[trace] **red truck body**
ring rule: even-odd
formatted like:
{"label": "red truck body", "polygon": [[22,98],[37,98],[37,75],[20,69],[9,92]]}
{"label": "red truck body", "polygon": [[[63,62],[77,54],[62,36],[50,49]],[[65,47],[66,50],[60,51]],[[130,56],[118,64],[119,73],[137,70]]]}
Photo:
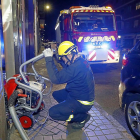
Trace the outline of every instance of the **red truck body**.
{"label": "red truck body", "polygon": [[106,63],[118,63],[119,61],[120,53],[117,49],[116,45],[117,37],[118,37],[116,23],[115,13],[112,9],[111,7],[105,7],[91,6],[87,7],[79,6],[73,6],[69,8],[71,9],[61,11],[59,16],[55,27],[56,33],[56,41],[61,43],[63,41],[71,41],[78,46],[79,54],[81,55],[88,60],[91,64]]}

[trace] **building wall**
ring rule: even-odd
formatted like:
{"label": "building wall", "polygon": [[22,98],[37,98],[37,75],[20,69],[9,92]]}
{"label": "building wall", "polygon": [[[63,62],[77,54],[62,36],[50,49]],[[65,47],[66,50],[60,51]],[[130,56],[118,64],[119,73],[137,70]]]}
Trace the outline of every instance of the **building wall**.
{"label": "building wall", "polygon": [[31,1],[28,0],[28,31],[29,43],[29,48],[27,48],[27,52],[28,50],[29,52],[27,56],[27,60],[35,56],[35,50],[34,46],[35,48],[34,43],[34,9],[33,0],[29,0]]}

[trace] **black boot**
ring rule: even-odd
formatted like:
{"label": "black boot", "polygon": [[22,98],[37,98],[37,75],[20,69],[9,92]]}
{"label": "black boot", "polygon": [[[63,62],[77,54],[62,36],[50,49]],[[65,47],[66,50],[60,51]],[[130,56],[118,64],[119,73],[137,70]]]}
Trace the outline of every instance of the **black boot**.
{"label": "black boot", "polygon": [[75,129],[80,129],[84,127],[86,123],[90,120],[90,116],[91,115],[87,114],[88,115],[86,119],[82,122],[73,122],[72,124],[72,128]]}

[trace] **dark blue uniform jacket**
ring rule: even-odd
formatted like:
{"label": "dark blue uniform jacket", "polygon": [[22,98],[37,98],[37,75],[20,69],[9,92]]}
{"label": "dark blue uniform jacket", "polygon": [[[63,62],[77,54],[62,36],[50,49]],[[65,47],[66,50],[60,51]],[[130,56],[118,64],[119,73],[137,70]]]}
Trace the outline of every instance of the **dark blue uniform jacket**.
{"label": "dark blue uniform jacket", "polygon": [[65,88],[68,93],[69,91],[69,96],[77,100],[88,101],[93,101],[94,99],[94,79],[92,71],[87,61],[80,57],[79,57],[70,65],[64,68],[60,71],[57,70],[56,66],[52,57],[47,57],[45,58],[46,62],[46,65],[49,76],[52,83],[56,84],[60,84],[67,83],[66,88]]}

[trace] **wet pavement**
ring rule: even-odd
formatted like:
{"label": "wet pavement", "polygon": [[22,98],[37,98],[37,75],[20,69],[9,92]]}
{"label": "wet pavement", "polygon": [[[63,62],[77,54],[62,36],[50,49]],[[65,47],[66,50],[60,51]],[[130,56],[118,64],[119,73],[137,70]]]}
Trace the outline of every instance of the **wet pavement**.
{"label": "wet pavement", "polygon": [[[45,109],[38,114],[34,116],[34,120],[35,124],[34,125],[30,130],[26,130],[26,131],[28,135],[31,140],[134,140],[133,136],[128,133],[125,128],[118,123],[114,118],[102,109],[100,105],[96,102],[95,101],[94,105],[89,112],[91,115],[90,121],[88,121],[83,129],[72,129],[71,124],[67,124],[66,122],[52,120],[51,118],[47,117],[49,108],[57,103],[53,98],[51,94],[47,96],[44,96],[45,105]],[[38,72],[39,74],[44,76],[48,78],[47,72],[44,59],[42,59],[35,64],[35,68]],[[15,127],[11,124],[11,129],[8,130],[8,139],[11,140],[20,140],[21,138],[18,132]],[[60,85],[53,85],[52,91],[51,93],[56,90],[59,90],[65,87],[65,83]],[[30,72],[32,71],[30,66],[28,66],[27,71]],[[44,49],[42,48],[41,52]],[[47,93],[47,88],[46,91]]]}

